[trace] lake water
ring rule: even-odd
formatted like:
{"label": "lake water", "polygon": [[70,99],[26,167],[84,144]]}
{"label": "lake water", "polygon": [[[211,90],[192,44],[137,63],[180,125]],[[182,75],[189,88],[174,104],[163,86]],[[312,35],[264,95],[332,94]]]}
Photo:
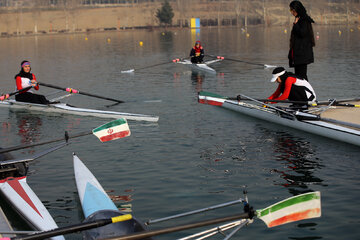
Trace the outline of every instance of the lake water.
{"label": "lake water", "polygon": [[[24,58],[30,61],[38,81],[77,89],[122,100],[127,102],[110,108],[103,107],[111,102],[78,95],[65,99],[71,105],[136,113],[160,115],[159,123],[129,122],[132,133],[130,137],[102,144],[93,135],[72,140],[71,145],[31,163],[28,183],[45,204],[60,227],[83,221],[83,216],[75,185],[72,162],[72,152],[76,152],[105,188],[113,194],[131,198],[131,202],[117,201],[117,205],[132,203],[133,214],[139,219],[144,221],[231,201],[243,196],[243,189],[247,190],[250,203],[258,210],[288,197],[310,191],[322,191],[322,217],[269,229],[259,220],[241,230],[233,239],[358,239],[360,235],[360,202],[359,147],[354,146],[265,122],[220,108],[197,103],[197,92],[201,90],[209,91],[228,96],[236,96],[241,93],[253,97],[262,98],[270,96],[277,86],[269,82],[272,70],[253,65],[237,62],[225,61],[213,65],[216,75],[192,71],[185,66],[171,63],[171,59],[187,57],[195,40],[201,39],[207,53],[246,61],[287,67],[287,54],[290,29],[285,33],[285,27],[268,28],[254,27],[248,29],[249,36],[239,28],[215,28],[203,29],[198,33],[193,33],[189,30],[153,31],[130,31],[15,38],[0,38],[0,51],[1,93],[15,90],[14,76],[20,69],[20,63]],[[309,66],[308,75],[319,99],[359,97],[360,79],[360,29],[343,26],[327,27],[314,26],[318,38],[315,49],[315,63]],[[7,108],[0,108],[1,136],[1,147],[34,143],[61,137],[65,130],[72,134],[90,130],[108,121],[103,119],[65,115],[31,113],[24,111],[11,111]],[[241,212],[243,206],[239,205],[169,222],[154,224],[153,229]],[[17,230],[29,229],[5,203],[0,202]],[[14,157],[27,157],[48,147],[43,146],[12,153]],[[129,74],[120,73],[123,70],[140,68],[166,61],[170,63]],[[196,229],[162,236],[156,239],[174,239],[196,231]],[[39,92],[51,98],[56,96],[54,89],[42,87]],[[71,234],[68,239],[81,239],[81,234]],[[163,100],[151,104],[145,100]]]}

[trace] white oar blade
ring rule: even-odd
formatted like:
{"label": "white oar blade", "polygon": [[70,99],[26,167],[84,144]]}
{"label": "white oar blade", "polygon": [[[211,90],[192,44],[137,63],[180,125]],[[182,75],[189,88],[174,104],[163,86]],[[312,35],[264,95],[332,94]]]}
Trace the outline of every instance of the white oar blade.
{"label": "white oar blade", "polygon": [[124,70],[120,72],[122,73],[131,73],[135,71],[135,69],[131,69],[129,70]]}
{"label": "white oar blade", "polygon": [[257,217],[264,221],[269,228],[296,221],[313,218],[320,217],[321,215],[321,201],[320,192],[318,191],[316,192],[312,192],[299,195],[289,198],[263,209],[256,211]]}
{"label": "white oar blade", "polygon": [[278,66],[272,65],[264,64],[264,68],[275,68]]}
{"label": "white oar blade", "polygon": [[99,138],[101,142],[105,142],[125,137],[130,136],[131,133],[127,122],[125,118],[121,118],[107,123],[94,129],[92,131],[95,136]]}

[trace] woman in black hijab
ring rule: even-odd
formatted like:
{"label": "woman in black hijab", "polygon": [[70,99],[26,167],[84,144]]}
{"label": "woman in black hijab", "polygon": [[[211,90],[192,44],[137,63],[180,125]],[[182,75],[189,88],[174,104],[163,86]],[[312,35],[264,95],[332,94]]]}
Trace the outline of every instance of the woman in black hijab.
{"label": "woman in black hijab", "polygon": [[300,1],[292,1],[289,6],[290,6],[290,11],[295,18],[292,29],[291,33],[290,42],[290,48],[288,56],[289,60],[289,66],[295,68],[295,74],[300,77],[304,79],[308,80],[307,73],[307,65],[314,62],[313,46],[315,46],[315,42],[312,24],[314,21],[307,13],[305,8]]}
{"label": "woman in black hijab", "polygon": [[[17,90],[21,90],[30,86],[36,90],[39,90],[39,86],[37,82],[36,83],[36,78],[34,74],[32,73],[31,72],[30,62],[25,60],[21,62],[21,69],[20,71],[15,77],[17,88]],[[49,104],[49,102],[43,95],[35,94],[32,92],[31,88],[29,89],[21,92],[15,96],[16,101],[23,102],[35,103],[40,104]]]}

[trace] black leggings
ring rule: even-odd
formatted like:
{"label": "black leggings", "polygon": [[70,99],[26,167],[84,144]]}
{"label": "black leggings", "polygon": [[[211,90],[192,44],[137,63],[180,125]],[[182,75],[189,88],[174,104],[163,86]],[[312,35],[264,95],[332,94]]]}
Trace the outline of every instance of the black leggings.
{"label": "black leggings", "polygon": [[300,78],[304,79],[308,81],[307,72],[307,64],[304,64],[300,65],[296,65],[294,66],[295,70],[295,75]]}
{"label": "black leggings", "polygon": [[21,102],[26,102],[40,104],[49,104],[49,101],[44,97],[46,96],[31,93],[29,92],[24,92],[26,93],[22,93],[15,96],[15,100]]}
{"label": "black leggings", "polygon": [[193,56],[195,57],[191,57],[191,62],[194,63],[202,63],[204,56],[201,55],[197,57]]}

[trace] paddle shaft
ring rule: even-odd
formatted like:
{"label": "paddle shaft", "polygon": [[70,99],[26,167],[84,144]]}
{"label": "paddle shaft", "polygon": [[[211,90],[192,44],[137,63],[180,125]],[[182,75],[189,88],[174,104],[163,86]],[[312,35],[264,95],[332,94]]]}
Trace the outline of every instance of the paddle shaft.
{"label": "paddle shaft", "polygon": [[29,89],[33,87],[31,86],[25,88],[24,89],[18,90],[14,92],[8,94],[4,94],[0,96],[0,100],[2,101],[8,98],[9,97],[19,93],[22,92],[29,90]]}
{"label": "paddle shaft", "polygon": [[[226,60],[231,61],[244,63],[252,65],[260,66],[264,67],[265,65],[265,64],[250,62],[241,60],[233,59],[225,57],[224,60]],[[211,55],[204,55],[206,56],[214,58],[217,58],[217,56]]]}
{"label": "paddle shaft", "polygon": [[112,219],[100,219],[102,220],[98,220],[91,222],[77,224],[69,227],[64,227],[53,230],[48,231],[26,236],[12,238],[12,240],[37,240],[49,238],[55,236],[63,235],[80,231],[82,231],[86,230],[103,226],[112,223]]}
{"label": "paddle shaft", "polygon": [[152,65],[139,68],[135,69],[136,70],[141,70],[150,68],[158,66],[163,65],[170,63],[172,63],[172,61],[167,61],[165,62],[164,62]]}
{"label": "paddle shaft", "polygon": [[[123,101],[111,98],[101,96],[80,91],[78,89],[77,93],[82,95],[98,98],[102,99],[116,102],[121,103],[125,102]],[[53,85],[52,84],[40,83],[40,82],[37,84],[44,86],[65,91],[67,91],[67,89],[62,87]]]}
{"label": "paddle shaft", "polygon": [[9,96],[12,96],[24,91],[26,91],[32,88],[32,86],[28,86],[30,87],[27,87],[23,89],[10,93],[9,92]]}
{"label": "paddle shaft", "polygon": [[[316,106],[323,105],[327,105],[331,103],[331,100],[327,101],[316,102],[306,101],[298,101],[284,100],[280,100],[260,99],[256,99],[257,101],[266,102],[286,103],[299,104],[303,105]],[[346,102],[351,100],[347,100],[343,99],[345,100],[336,100],[330,105],[335,106],[354,107],[360,107],[359,105],[353,104],[342,103],[342,102]],[[239,97],[230,97],[226,98],[229,100],[246,101],[253,101],[252,99],[242,98],[241,99],[241,95],[237,96]]]}
{"label": "paddle shaft", "polygon": [[110,238],[106,239],[109,240],[134,240],[146,238],[158,235],[175,232],[193,228],[197,228],[199,227],[206,226],[223,222],[231,221],[239,219],[242,219],[249,218],[249,213],[241,213],[243,214],[238,214],[236,215],[219,218],[209,220],[201,221],[193,223],[172,227],[156,230],[144,232],[137,233],[120,237]]}
{"label": "paddle shaft", "polygon": [[[18,150],[23,149],[24,149],[37,146],[48,144],[61,141],[63,141],[66,139],[64,137],[57,139],[43,142],[39,143],[32,144],[28,145],[20,145],[8,148],[0,149],[0,154],[4,153]],[[68,136],[69,140],[71,138],[75,138],[92,134],[92,132],[84,132],[82,133],[76,134],[72,136]]]}

